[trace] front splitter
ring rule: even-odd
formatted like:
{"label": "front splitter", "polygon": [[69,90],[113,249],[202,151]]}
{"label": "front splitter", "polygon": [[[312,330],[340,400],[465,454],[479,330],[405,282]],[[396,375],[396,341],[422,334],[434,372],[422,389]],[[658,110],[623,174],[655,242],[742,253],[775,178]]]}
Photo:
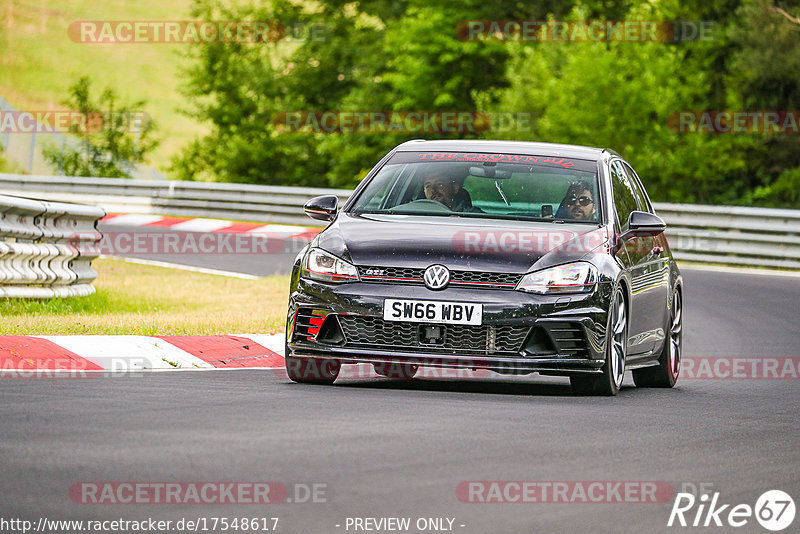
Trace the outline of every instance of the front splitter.
{"label": "front splitter", "polygon": [[293,356],[321,359],[335,359],[345,363],[383,363],[392,362],[412,364],[427,367],[476,369],[488,369],[496,372],[523,373],[535,372],[561,374],[573,373],[578,374],[600,374],[604,361],[563,357],[532,358],[516,357],[495,357],[477,353],[452,355],[435,353],[394,351],[385,351],[370,349],[327,347],[323,350],[290,344],[288,348]]}

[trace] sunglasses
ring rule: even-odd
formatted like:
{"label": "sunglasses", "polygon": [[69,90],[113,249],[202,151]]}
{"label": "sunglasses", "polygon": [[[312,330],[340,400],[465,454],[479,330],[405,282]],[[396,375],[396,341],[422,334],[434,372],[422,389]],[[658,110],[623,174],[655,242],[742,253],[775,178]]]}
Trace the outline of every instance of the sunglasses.
{"label": "sunglasses", "polygon": [[593,203],[593,199],[587,196],[583,196],[577,197],[574,196],[566,200],[568,205],[573,204],[577,202],[582,206],[586,206]]}

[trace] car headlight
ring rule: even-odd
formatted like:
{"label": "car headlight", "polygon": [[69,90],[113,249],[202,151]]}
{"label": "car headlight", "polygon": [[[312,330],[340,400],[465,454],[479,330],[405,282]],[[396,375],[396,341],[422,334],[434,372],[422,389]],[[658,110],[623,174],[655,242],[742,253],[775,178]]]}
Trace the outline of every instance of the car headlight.
{"label": "car headlight", "polygon": [[355,266],[319,248],[313,248],[308,251],[302,263],[302,276],[310,279],[327,282],[343,282],[358,281],[359,279],[357,270]]}
{"label": "car headlight", "polygon": [[576,262],[546,269],[526,274],[518,284],[516,290],[542,294],[588,293],[592,291],[598,279],[597,270],[592,264],[585,262]]}

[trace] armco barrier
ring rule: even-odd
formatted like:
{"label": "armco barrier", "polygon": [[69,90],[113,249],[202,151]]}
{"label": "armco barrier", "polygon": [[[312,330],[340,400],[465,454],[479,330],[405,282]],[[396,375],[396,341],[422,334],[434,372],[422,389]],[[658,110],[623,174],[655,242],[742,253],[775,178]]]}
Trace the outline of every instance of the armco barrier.
{"label": "armco barrier", "polygon": [[102,206],[110,213],[147,213],[191,217],[211,217],[262,222],[272,222],[307,225],[315,223],[301,212],[303,204],[311,197],[327,194],[337,194],[343,202],[352,191],[342,190],[221,183],[143,180],[107,178],[56,177],[0,174],[0,191],[64,201],[74,201],[94,203]]}
{"label": "armco barrier", "polygon": [[678,260],[764,267],[775,267],[793,269],[800,269],[800,210],[796,210],[664,203],[655,205],[657,212],[668,224],[667,234],[674,254]]}
{"label": "armco barrier", "polygon": [[92,282],[97,276],[90,263],[98,254],[88,253],[101,238],[101,234],[96,230],[96,222],[107,213],[101,208],[97,207],[36,200],[11,196],[0,195],[0,297],[43,298],[89,295],[95,291]]}
{"label": "armco barrier", "polygon": [[[96,203],[110,212],[156,214],[195,217],[210,217],[240,220],[308,225],[321,224],[302,214],[302,205],[311,197],[326,194],[336,194],[342,203],[351,195],[351,190],[250,185],[244,184],[130,180],[126,179],[37,176],[0,174],[0,191],[65,201]],[[800,269],[800,210],[787,210],[740,207],[656,203],[656,211],[668,223],[667,235],[676,258],[680,260],[780,268]]]}

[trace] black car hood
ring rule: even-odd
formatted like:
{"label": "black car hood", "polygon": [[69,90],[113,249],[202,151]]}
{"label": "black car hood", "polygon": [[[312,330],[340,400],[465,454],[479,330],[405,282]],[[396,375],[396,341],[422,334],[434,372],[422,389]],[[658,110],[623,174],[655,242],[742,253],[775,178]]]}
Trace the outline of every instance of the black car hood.
{"label": "black car hood", "polygon": [[522,273],[529,271],[538,262],[540,267],[579,259],[607,242],[605,228],[583,223],[526,222],[453,217],[369,214],[355,215],[341,212],[335,221],[315,239],[315,245],[360,266],[424,268],[432,264],[441,263],[451,269],[493,272]]}

